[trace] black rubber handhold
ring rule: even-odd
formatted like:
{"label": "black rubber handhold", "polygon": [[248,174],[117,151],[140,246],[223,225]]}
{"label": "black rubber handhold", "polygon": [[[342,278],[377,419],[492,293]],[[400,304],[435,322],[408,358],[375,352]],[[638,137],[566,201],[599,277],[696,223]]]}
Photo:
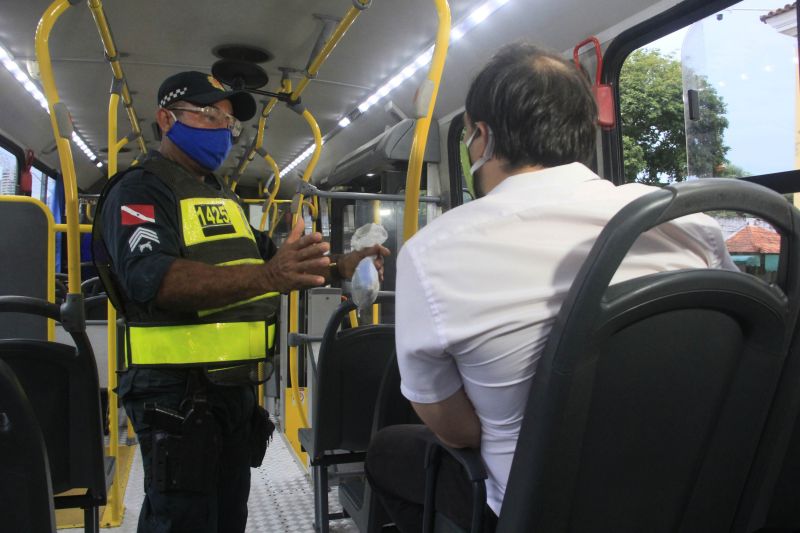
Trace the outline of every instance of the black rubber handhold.
{"label": "black rubber handhold", "polygon": [[273,59],[274,55],[267,50],[249,45],[235,44],[226,44],[215,47],[212,52],[215,56],[221,59],[230,59],[244,61],[252,63],[262,63],[267,62]]}
{"label": "black rubber handhold", "polygon": [[268,76],[262,67],[254,63],[246,61],[231,59],[222,59],[215,62],[212,66],[212,75],[219,80],[237,90],[246,89],[257,89],[266,85],[269,81]]}

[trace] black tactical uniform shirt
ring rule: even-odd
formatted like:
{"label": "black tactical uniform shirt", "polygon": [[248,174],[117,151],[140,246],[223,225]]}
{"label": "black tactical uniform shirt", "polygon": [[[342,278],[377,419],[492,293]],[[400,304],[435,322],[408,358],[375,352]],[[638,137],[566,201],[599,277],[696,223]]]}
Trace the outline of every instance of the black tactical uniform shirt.
{"label": "black tactical uniform shirt", "polygon": [[[171,190],[157,177],[143,170],[129,172],[110,192],[105,200],[102,214],[104,231],[103,235],[117,275],[127,298],[141,304],[152,304],[165,274],[174,260],[179,257],[179,235],[180,227],[175,199]],[[266,233],[253,229],[262,259],[269,260],[277,249]],[[205,182],[211,186],[219,187],[215,178],[209,177]]]}
{"label": "black tactical uniform shirt", "polygon": [[[155,298],[165,275],[174,260],[180,257],[180,223],[175,198],[171,190],[156,176],[142,169],[129,171],[109,192],[104,201],[102,212],[103,237],[112,261],[113,267],[126,298],[144,305],[155,305]],[[186,380],[185,372],[181,370],[151,369],[139,368],[125,373],[121,376],[118,393],[122,399],[131,394],[135,395],[155,392],[160,389],[178,386]],[[274,255],[277,249],[267,234],[253,229],[262,259],[268,260]],[[205,179],[209,186],[219,188],[219,183],[212,175]],[[156,152],[151,152],[147,157],[163,157]]]}

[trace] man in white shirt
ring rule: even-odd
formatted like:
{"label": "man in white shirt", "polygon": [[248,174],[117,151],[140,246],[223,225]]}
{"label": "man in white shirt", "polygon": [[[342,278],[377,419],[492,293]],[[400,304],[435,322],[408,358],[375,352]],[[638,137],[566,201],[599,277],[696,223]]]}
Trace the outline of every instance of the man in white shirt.
{"label": "man in white shirt", "polygon": [[[596,106],[585,76],[557,55],[524,43],[503,47],[473,81],[467,96],[464,135],[476,200],[446,213],[431,223],[405,244],[399,255],[396,304],[397,354],[402,380],[401,389],[425,424],[444,442],[452,446],[479,448],[487,470],[487,526],[490,530],[500,510],[531,381],[555,317],[581,265],[603,227],[624,205],[654,189],[637,183],[616,187],[581,164],[593,157],[596,135]],[[661,271],[683,268],[736,268],[729,257],[718,225],[706,215],[693,215],[658,227],[640,238],[618,270],[614,283]],[[424,490],[423,455],[425,447],[417,427],[399,426],[379,432],[368,453],[367,471],[373,486],[401,531],[420,531]],[[468,485],[454,465],[443,465],[436,506],[460,526],[468,528],[471,510]]]}

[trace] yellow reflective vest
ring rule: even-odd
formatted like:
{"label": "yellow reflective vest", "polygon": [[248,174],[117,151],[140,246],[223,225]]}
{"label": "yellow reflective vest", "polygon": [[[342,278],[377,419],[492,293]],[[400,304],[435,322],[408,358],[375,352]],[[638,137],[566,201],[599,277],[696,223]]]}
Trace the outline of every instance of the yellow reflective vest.
{"label": "yellow reflective vest", "polygon": [[[205,309],[195,313],[173,312],[139,304],[125,297],[113,275],[113,265],[104,273],[100,260],[96,262],[102,278],[114,305],[124,315],[125,331],[124,347],[129,367],[194,367],[223,368],[265,361],[273,347],[276,321],[280,300],[278,293],[268,293],[215,309]],[[218,190],[199,181],[174,162],[155,154],[146,159],[139,168],[158,177],[174,194],[179,222],[180,253],[182,258],[221,266],[263,263],[254,235],[244,212],[233,195],[223,186]],[[103,193],[104,197],[122,175],[110,182]],[[95,227],[95,240],[101,232]],[[95,218],[96,224],[101,217],[98,211]]]}

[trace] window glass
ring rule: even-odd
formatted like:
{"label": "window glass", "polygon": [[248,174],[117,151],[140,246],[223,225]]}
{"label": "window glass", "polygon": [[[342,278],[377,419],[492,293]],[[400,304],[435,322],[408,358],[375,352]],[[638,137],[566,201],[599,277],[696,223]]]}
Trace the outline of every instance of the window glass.
{"label": "window glass", "polygon": [[32,179],[31,184],[31,196],[45,203],[46,203],[47,184],[47,176],[40,170],[34,166],[30,170]]}
{"label": "window glass", "polygon": [[798,68],[795,7],[778,8],[774,0],[744,0],[726,9],[649,44],[631,54],[623,65],[619,82],[625,174],[626,181],[637,181],[656,185],[702,177],[736,177],[774,173],[798,168],[797,144],[800,140],[797,77]]}
{"label": "window glass", "polygon": [[[673,182],[710,177],[746,177],[800,169],[800,94],[798,90],[797,17],[795,5],[782,6],[772,0],[744,0],[644,46],[628,56],[621,70],[619,84],[625,182],[635,181],[660,186]],[[708,213],[720,224],[730,256],[740,269],[770,282],[776,279],[781,236],[765,221],[745,213],[719,211]],[[789,201],[800,201],[800,194],[786,195]]]}
{"label": "window glass", "polygon": [[742,213],[724,212],[726,213],[713,214],[722,229],[728,251],[731,257],[740,270],[756,276],[770,283],[776,280],[779,261],[779,256],[781,241],[780,236],[774,228],[764,220]]}
{"label": "window glass", "polygon": [[[51,212],[56,213],[57,209],[56,188],[56,180],[48,175],[47,179],[46,196],[46,204],[50,208]],[[60,220],[56,220],[56,223],[60,223]]]}
{"label": "window glass", "polygon": [[13,195],[17,193],[18,174],[18,162],[16,156],[11,152],[0,146],[0,194],[9,195]]}

